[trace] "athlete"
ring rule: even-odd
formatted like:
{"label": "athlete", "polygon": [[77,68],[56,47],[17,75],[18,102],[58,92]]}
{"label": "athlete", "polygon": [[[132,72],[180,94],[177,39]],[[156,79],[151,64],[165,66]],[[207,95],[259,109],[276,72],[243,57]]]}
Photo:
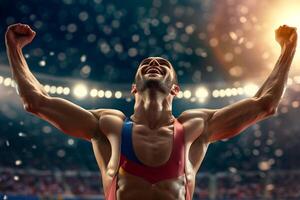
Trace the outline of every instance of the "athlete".
{"label": "athlete", "polygon": [[25,110],[49,122],[63,132],[71,136],[87,140],[91,142],[101,174],[106,200],[191,200],[194,191],[196,174],[201,164],[210,143],[235,136],[251,125],[275,114],[284,91],[289,71],[296,47],[297,39],[296,29],[285,25],[280,27],[276,31],[276,38],[282,49],[280,56],[272,72],[255,95],[220,109],[193,109],[185,111],[176,118],[172,115],[172,101],[180,90],[174,68],[168,60],[160,57],[148,57],[141,62],[137,70],[131,92],[135,96],[134,114],[127,118],[120,110],[108,109],[86,110],[66,100],[50,96],[30,71],[22,52],[22,48],[33,40],[36,34],[28,25],[19,23],[9,26],[6,33],[6,42],[7,52],[13,77],[17,84],[19,94],[23,102]]}

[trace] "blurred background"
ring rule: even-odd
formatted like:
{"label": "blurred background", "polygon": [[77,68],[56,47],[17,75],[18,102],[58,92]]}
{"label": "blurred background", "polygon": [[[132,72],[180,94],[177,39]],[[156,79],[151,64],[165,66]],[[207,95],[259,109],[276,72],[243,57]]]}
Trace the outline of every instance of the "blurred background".
{"label": "blurred background", "polygon": [[[22,50],[32,71],[50,95],[65,98],[87,109],[106,108],[113,108],[121,110],[128,116],[132,114],[134,100],[130,93],[130,88],[139,62],[147,56],[161,56],[170,60],[177,72],[180,85],[182,90],[174,101],[174,115],[178,116],[182,111],[192,108],[219,108],[253,95],[272,70],[280,53],[280,48],[275,39],[275,29],[284,24],[300,28],[300,2],[295,0],[147,0],[114,1],[102,0],[51,0],[47,1],[29,0],[0,0],[0,33],[1,37],[0,50],[0,199],[104,199],[100,176],[90,143],[66,136],[49,124],[24,111],[11,76],[7,58],[4,37],[7,26],[16,23],[25,23],[31,26],[37,33],[35,40]],[[299,149],[300,139],[299,115],[300,97],[300,55],[298,51],[295,56],[289,77],[287,88],[276,115],[249,128],[233,139],[211,144],[205,159],[198,173],[194,199],[217,200],[300,199],[300,153]]]}

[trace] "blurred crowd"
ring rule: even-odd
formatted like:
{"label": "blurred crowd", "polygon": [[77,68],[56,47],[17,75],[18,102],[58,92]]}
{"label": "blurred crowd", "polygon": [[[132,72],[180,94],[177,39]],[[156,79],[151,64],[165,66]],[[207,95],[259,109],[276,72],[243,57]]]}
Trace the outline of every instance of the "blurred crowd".
{"label": "blurred crowd", "polygon": [[50,171],[19,171],[17,172],[12,169],[2,169],[0,172],[0,190],[2,194],[34,195],[41,196],[67,196],[90,195],[96,195],[100,196],[103,194],[100,177],[96,173],[92,173],[78,174],[74,171],[70,171],[62,173],[57,172],[52,174]]}
{"label": "blurred crowd", "polygon": [[[218,173],[214,174],[204,173],[198,175],[193,198],[195,200],[201,199],[202,200],[280,200],[296,200],[300,198],[300,185],[299,181],[300,175],[300,171],[273,171],[268,173],[256,172],[224,173]],[[5,169],[0,169],[0,190],[2,195],[11,195],[15,194],[20,195],[62,198],[80,197],[82,196],[100,199],[104,197],[101,180],[99,173],[91,172],[66,171],[64,172],[59,171],[53,172],[48,171],[26,170],[19,170],[7,168]]]}

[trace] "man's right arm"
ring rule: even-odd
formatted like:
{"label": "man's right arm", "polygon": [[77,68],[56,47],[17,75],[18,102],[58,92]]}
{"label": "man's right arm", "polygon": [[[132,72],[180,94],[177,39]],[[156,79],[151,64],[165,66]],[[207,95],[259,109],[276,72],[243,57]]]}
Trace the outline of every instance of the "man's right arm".
{"label": "man's right arm", "polygon": [[16,82],[19,94],[23,102],[25,110],[49,122],[65,133],[72,136],[89,140],[99,131],[99,126],[98,124],[99,118],[92,113],[66,100],[59,98],[49,96],[42,86],[30,71],[22,52],[22,48],[33,40],[35,32],[31,30],[29,26],[21,24],[16,24],[8,27],[5,37],[8,57],[13,77]]}

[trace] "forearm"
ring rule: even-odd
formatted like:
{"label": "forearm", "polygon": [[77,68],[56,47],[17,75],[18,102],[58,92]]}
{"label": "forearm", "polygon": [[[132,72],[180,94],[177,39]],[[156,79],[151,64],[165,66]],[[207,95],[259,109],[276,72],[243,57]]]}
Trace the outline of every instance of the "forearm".
{"label": "forearm", "polygon": [[284,47],[278,60],[273,70],[267,79],[262,86],[255,95],[256,98],[266,98],[267,103],[266,101],[267,106],[271,109],[273,109],[277,107],[285,89],[291,64],[295,53],[295,47],[293,46],[287,46],[285,47]]}
{"label": "forearm", "polygon": [[12,75],[17,85],[19,94],[24,102],[25,106],[29,106],[31,104],[36,102],[39,97],[43,95],[47,95],[47,94],[43,87],[33,75],[30,71],[26,61],[23,55],[22,50],[21,48],[15,48],[7,46],[7,53],[12,73]]}

